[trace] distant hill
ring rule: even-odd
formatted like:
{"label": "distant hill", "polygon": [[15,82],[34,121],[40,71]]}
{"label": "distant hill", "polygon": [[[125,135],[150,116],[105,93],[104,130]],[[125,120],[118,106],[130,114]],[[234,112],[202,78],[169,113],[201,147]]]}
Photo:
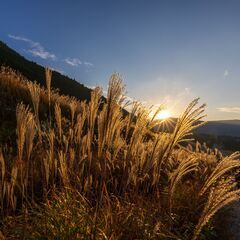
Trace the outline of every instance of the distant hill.
{"label": "distant hill", "polygon": [[236,119],[232,119],[234,120],[219,120],[214,122],[216,122],[225,124],[236,125],[240,125],[240,120]]}
{"label": "distant hill", "polygon": [[211,121],[207,122],[204,126],[201,127],[196,130],[197,133],[205,134],[219,136],[227,136],[240,137],[240,120],[222,120],[218,121]]}
{"label": "distant hill", "polygon": [[[41,84],[45,86],[45,76],[44,67],[34,62],[28,60],[12,49],[10,48],[4,43],[0,40],[0,65],[5,65],[10,67],[18,71],[27,78],[32,81],[36,81]],[[52,78],[52,87],[59,89],[61,94],[73,96],[80,100],[89,100],[90,98],[91,89],[88,88],[76,81],[66,76],[59,73],[60,72],[53,71]]]}
{"label": "distant hill", "polygon": [[[223,120],[209,121],[205,123],[206,124],[194,130],[194,133],[199,134],[209,135],[219,137],[217,136],[221,136],[240,137],[240,120],[235,119],[233,120]],[[163,124],[160,128],[161,132],[162,131],[172,132],[177,121],[177,118],[171,118],[168,122],[168,124]],[[155,128],[158,129],[159,126]]]}

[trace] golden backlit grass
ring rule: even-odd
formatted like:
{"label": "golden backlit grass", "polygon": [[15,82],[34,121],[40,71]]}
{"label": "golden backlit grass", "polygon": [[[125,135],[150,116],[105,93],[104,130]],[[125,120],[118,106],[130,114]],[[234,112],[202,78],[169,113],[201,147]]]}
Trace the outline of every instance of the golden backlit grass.
{"label": "golden backlit grass", "polygon": [[[20,96],[26,103],[31,98],[31,104],[18,103],[16,110],[16,150],[11,152],[9,147],[2,146],[0,153],[0,190],[2,221],[3,219],[2,232],[6,237],[31,238],[47,237],[49,239],[200,239],[211,227],[211,219],[221,207],[239,199],[239,191],[236,186],[235,176],[240,169],[239,152],[223,158],[219,151],[206,148],[198,143],[185,146],[191,139],[192,131],[202,124],[205,105],[199,105],[199,99],[193,100],[179,118],[172,132],[157,132],[152,130],[162,122],[156,119],[157,113],[150,116],[150,110],[144,108],[138,103],[132,103],[132,109],[128,115],[123,111],[125,90],[120,76],[116,74],[111,76],[106,101],[103,100],[101,87],[92,91],[90,102],[80,102],[70,96],[60,96],[56,90],[51,90],[51,70],[46,67],[46,80],[47,90],[34,83],[28,81],[8,68],[2,67],[0,75],[0,85],[8,92]],[[41,116],[39,105],[47,106],[47,117]]]}

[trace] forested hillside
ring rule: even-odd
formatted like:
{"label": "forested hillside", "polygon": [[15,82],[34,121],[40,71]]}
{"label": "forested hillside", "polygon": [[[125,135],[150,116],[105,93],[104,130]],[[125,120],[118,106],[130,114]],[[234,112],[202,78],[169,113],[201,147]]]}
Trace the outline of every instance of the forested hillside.
{"label": "forested hillside", "polygon": [[[0,65],[5,65],[10,67],[18,71],[28,79],[32,81],[37,81],[42,87],[45,83],[44,77],[45,77],[44,67],[26,59],[18,53],[9,47],[4,43],[0,40]],[[91,89],[88,88],[76,81],[53,70],[52,79],[52,87],[60,90],[60,94],[68,95],[73,96],[80,100],[89,100],[90,98]]]}

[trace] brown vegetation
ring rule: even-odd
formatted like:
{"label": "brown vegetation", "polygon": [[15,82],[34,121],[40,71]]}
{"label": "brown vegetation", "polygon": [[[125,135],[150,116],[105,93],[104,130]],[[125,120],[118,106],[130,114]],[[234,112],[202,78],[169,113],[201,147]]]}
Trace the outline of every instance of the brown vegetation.
{"label": "brown vegetation", "polygon": [[46,72],[47,90],[34,83],[28,81],[8,68],[2,67],[0,75],[0,87],[25,102],[32,101],[28,106],[19,102],[16,109],[16,151],[9,146],[2,146],[0,153],[0,203],[2,218],[2,234],[7,237],[31,239],[37,238],[60,239],[202,239],[211,238],[212,229],[211,220],[214,214],[225,205],[239,199],[239,191],[236,186],[235,176],[240,169],[239,153],[224,157],[216,150],[212,150],[198,144],[182,144],[190,141],[191,132],[200,125],[198,121],[202,119],[205,105],[198,105],[199,99],[192,101],[178,120],[172,133],[151,131],[155,126],[162,123],[154,118],[150,118],[150,112],[138,103],[132,103],[132,111],[128,114],[123,114],[124,90],[120,76],[116,74],[111,76],[106,103],[102,99],[102,91],[99,87],[92,91],[90,103],[80,102],[68,96],[61,96],[55,91],[51,90],[51,72],[47,67]]}

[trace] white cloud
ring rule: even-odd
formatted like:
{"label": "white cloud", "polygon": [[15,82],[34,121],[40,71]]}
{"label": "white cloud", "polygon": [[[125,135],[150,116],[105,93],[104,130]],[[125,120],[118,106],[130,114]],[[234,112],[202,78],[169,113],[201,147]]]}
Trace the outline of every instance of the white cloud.
{"label": "white cloud", "polygon": [[18,40],[27,42],[31,43],[32,41],[29,39],[21,36],[17,36],[9,34],[8,33],[8,37],[14,39],[14,40]]}
{"label": "white cloud", "polygon": [[55,60],[56,58],[55,54],[51,53],[48,52],[44,50],[44,48],[40,45],[39,45],[36,47],[28,50],[28,52],[32,53],[33,56],[39,57],[43,59],[48,59]]}
{"label": "white cloud", "polygon": [[93,67],[94,65],[92,63],[88,62],[84,62],[84,66],[85,65],[89,67]]}
{"label": "white cloud", "polygon": [[[25,51],[36,57],[39,57],[43,59],[57,60],[57,59],[56,55],[45,50],[45,48],[38,42],[36,42],[28,38],[22,36],[18,36],[10,34],[8,34],[8,37],[14,40],[18,41],[22,41],[28,43],[29,47],[30,48]],[[90,62],[85,61],[83,62],[79,59],[77,58],[73,58],[69,57],[62,60],[69,65],[76,67],[82,65],[83,65],[89,68],[94,67],[94,64]]]}
{"label": "white cloud", "polygon": [[65,59],[65,62],[70,65],[73,66],[78,66],[82,64],[82,62],[77,58],[69,58],[69,57]]}
{"label": "white cloud", "polygon": [[229,75],[229,71],[226,69],[224,72],[224,77],[227,77]]}
{"label": "white cloud", "polygon": [[240,113],[240,107],[220,107],[216,109],[221,112],[232,113]]}
{"label": "white cloud", "polygon": [[35,42],[30,39],[26,38],[22,36],[17,36],[9,34],[8,37],[15,40],[19,41],[23,41],[28,43],[30,48],[26,51],[32,54],[33,56],[42,58],[43,59],[47,59],[56,60],[56,58],[55,54],[49,52],[45,50],[43,46],[38,42]]}

